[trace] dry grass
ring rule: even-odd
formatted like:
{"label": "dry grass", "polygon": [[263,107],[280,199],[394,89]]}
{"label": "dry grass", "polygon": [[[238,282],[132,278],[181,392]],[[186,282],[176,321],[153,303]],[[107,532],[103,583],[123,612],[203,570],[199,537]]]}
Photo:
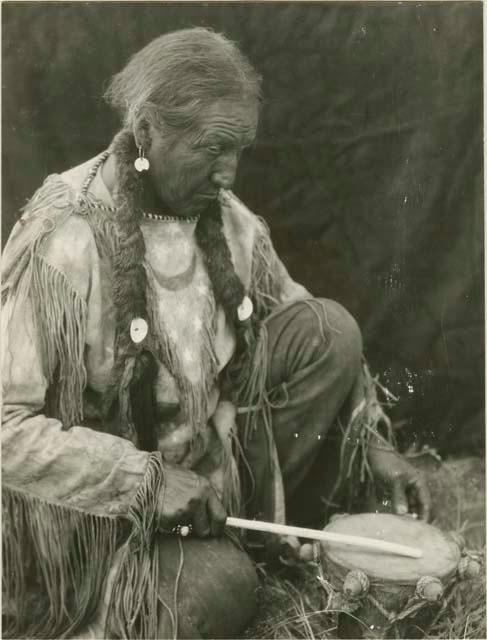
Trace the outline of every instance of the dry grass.
{"label": "dry grass", "polygon": [[[298,639],[321,640],[337,638],[337,629],[336,614],[324,611],[325,595],[316,577],[316,568],[311,564],[269,572],[262,571],[259,599],[259,614],[255,623],[246,633],[245,638],[268,639]],[[487,639],[486,630],[485,549],[480,552],[483,559],[483,568],[479,579],[462,583],[456,586],[449,608],[431,628],[425,637],[429,639]]]}
{"label": "dry grass", "polygon": [[316,577],[316,569],[310,564],[302,564],[292,568],[284,568],[276,572],[266,572],[262,568],[259,604],[259,612],[256,623],[246,634],[245,638],[261,638],[276,639],[293,638],[300,639],[309,638],[324,639],[336,637],[336,623],[333,614],[323,611],[322,590]]}
{"label": "dry grass", "polygon": [[456,639],[466,638],[479,640],[487,638],[486,629],[486,592],[485,569],[485,548],[483,554],[483,570],[480,578],[472,582],[463,583],[457,587],[449,608],[445,615],[429,631],[427,638]]}

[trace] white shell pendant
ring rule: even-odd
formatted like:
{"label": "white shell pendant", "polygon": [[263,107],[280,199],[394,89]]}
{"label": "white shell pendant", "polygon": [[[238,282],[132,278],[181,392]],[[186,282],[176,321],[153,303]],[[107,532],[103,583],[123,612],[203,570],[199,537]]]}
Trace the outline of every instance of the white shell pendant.
{"label": "white shell pendant", "polygon": [[137,344],[144,340],[148,333],[148,325],[146,321],[142,318],[139,317],[132,320],[130,327],[130,336],[133,342]]}
{"label": "white shell pendant", "polygon": [[144,157],[138,157],[134,162],[135,169],[139,172],[142,172],[148,170],[150,165],[148,159]]}
{"label": "white shell pendant", "polygon": [[238,319],[242,322],[250,318],[253,312],[253,304],[251,300],[248,296],[244,296],[242,301],[237,310]]}

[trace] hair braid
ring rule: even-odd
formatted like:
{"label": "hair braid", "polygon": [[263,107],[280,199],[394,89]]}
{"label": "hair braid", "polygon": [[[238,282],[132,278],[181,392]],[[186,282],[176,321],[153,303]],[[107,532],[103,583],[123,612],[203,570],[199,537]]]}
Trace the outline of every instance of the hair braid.
{"label": "hair braid", "polygon": [[229,247],[223,231],[223,222],[220,203],[216,200],[207,210],[201,218],[196,228],[196,239],[203,253],[209,277],[212,285],[216,303],[221,304],[227,319],[234,327],[236,335],[236,350],[233,358],[226,370],[227,377],[233,391],[241,386],[249,370],[250,362],[255,346],[255,337],[251,320],[242,321],[238,319],[238,308],[245,294],[244,286],[235,271]]}
{"label": "hair braid", "polygon": [[114,195],[118,207],[117,216],[114,221],[118,242],[118,250],[112,257],[113,279],[113,294],[116,317],[116,333],[115,356],[112,401],[117,390],[120,398],[120,426],[121,434],[127,437],[133,437],[133,427],[137,433],[139,447],[148,450],[155,450],[156,442],[152,427],[154,422],[153,384],[157,373],[157,367],[150,348],[151,338],[150,326],[147,338],[141,344],[134,343],[130,335],[130,326],[133,318],[143,318],[149,326],[149,316],[147,308],[147,277],[143,262],[145,257],[145,244],[140,225],[143,184],[140,176],[133,167],[133,159],[138,153],[132,133],[124,130],[117,135],[112,144],[112,150],[117,157],[117,191]]}
{"label": "hair braid", "polygon": [[[140,226],[143,180],[133,167],[133,160],[137,152],[133,135],[124,129],[114,140],[112,149],[117,157],[117,192],[114,196],[118,207],[118,213],[114,222],[119,248],[113,258],[113,293],[116,312],[116,342],[112,402],[117,391],[120,397],[120,421],[121,435],[132,437],[131,426],[136,429],[139,448],[154,450],[157,446],[154,428],[156,419],[154,397],[154,385],[157,374],[157,362],[152,352],[150,326],[148,336],[141,344],[135,344],[130,337],[130,324],[134,318],[142,318],[149,324],[150,320],[147,305],[147,277],[144,266],[145,244]],[[235,271],[230,250],[224,234],[220,202],[215,200],[202,215],[196,227],[196,239],[203,255],[216,302],[221,305],[228,321],[234,326],[236,337],[236,351],[226,370],[227,380],[231,392],[239,388],[248,374],[252,355],[255,347],[255,336],[251,319],[242,322],[238,318],[238,308],[245,294],[244,286]]]}

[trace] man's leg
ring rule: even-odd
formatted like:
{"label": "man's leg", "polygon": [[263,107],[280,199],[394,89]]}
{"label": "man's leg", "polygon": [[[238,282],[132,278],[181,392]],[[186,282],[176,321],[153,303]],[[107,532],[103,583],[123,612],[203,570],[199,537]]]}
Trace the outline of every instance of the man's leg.
{"label": "man's leg", "polygon": [[[297,303],[270,319],[267,326],[270,358],[268,376],[268,386],[271,396],[278,400],[273,403],[272,420],[274,435],[280,462],[286,497],[292,498],[324,445],[325,438],[339,414],[361,369],[362,341],[358,325],[350,314],[336,302],[329,300],[317,300]],[[282,406],[278,403],[280,397],[284,400]]]}
{"label": "man's leg", "polygon": [[[254,565],[247,554],[239,548],[228,538],[196,539],[192,538],[178,539],[171,537],[162,542],[159,550],[160,570],[160,585],[159,594],[162,600],[172,609],[175,596],[178,603],[177,638],[188,638],[239,638],[256,613],[258,580]],[[179,573],[179,579],[176,592],[176,579]]]}
{"label": "man's leg", "polygon": [[[288,515],[288,519],[300,522],[306,497],[300,489],[319,457],[321,461],[325,453],[328,467],[318,471],[317,480],[324,485],[333,484],[337,470],[339,443],[328,438],[333,427],[337,429],[337,419],[347,403],[352,388],[361,374],[362,342],[360,331],[354,319],[342,306],[331,300],[311,299],[286,305],[276,310],[267,320],[268,348],[267,390],[272,406],[272,427],[283,479]],[[263,486],[269,483],[269,471],[261,463],[252,464],[261,457],[266,440],[261,436],[252,438],[247,450],[247,455],[254,472],[257,490],[250,505],[249,516],[258,518],[267,517]],[[302,512],[294,519],[293,511]],[[263,428],[263,424],[257,424],[257,431]]]}

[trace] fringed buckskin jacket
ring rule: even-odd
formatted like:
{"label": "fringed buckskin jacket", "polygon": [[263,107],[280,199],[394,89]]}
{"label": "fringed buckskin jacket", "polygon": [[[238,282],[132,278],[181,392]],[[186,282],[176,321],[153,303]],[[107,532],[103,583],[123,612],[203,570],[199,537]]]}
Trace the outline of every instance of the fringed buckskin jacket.
{"label": "fringed buckskin jacket", "polygon": [[[231,453],[236,411],[230,402],[221,401],[218,376],[235,351],[235,336],[221,308],[216,308],[205,267],[194,237],[195,221],[143,219],[141,226],[145,242],[150,301],[165,358],[172,363],[171,372],[161,365],[155,395],[162,405],[181,403],[185,420],[160,426],[158,453],[139,451],[137,443],[117,436],[112,416],[103,411],[114,361],[115,320],[112,290],[110,251],[116,251],[116,238],[112,237],[108,222],[113,200],[102,179],[100,156],[63,174],[50,176],[30,201],[9,240],[3,257],[3,409],[2,454],[4,633],[12,637],[65,636],[77,629],[95,610],[103,581],[121,539],[129,548],[118,579],[119,596],[126,598],[138,578],[137,590],[149,594],[155,585],[137,573],[149,548],[154,527],[157,495],[164,482],[164,461],[191,468],[209,477],[230,511],[238,508],[238,473]],[[311,296],[306,290],[291,279],[272,246],[266,225],[229,192],[220,194],[225,233],[236,271],[262,318],[277,304]],[[277,518],[278,504],[274,498],[274,511],[267,518]],[[272,484],[279,487],[279,477]]]}

